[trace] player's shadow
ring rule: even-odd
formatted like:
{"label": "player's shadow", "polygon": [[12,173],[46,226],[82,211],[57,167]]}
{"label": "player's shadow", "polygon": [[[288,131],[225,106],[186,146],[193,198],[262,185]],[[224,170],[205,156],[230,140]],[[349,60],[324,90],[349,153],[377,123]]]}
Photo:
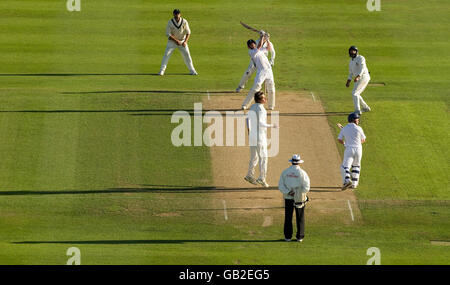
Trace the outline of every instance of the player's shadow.
{"label": "player's shadow", "polygon": [[267,243],[285,241],[280,239],[268,240],[227,240],[223,239],[211,240],[196,239],[190,240],[186,239],[176,240],[162,240],[157,240],[87,240],[58,241],[27,241],[11,242],[14,244],[73,244],[96,245],[117,245],[140,244],[174,244],[197,243]]}

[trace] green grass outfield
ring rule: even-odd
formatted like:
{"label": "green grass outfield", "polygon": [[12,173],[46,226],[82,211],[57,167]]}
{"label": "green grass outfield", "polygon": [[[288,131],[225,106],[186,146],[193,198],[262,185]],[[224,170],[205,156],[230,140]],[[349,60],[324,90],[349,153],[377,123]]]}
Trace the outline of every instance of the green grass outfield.
{"label": "green grass outfield", "polygon": [[[450,264],[450,247],[431,245],[430,240],[450,241],[449,132],[449,51],[450,26],[448,17],[449,1],[381,1],[382,12],[367,12],[366,1],[245,1],[245,5],[232,1],[191,1],[180,4],[174,1],[83,1],[81,12],[66,12],[64,0],[2,0],[0,4],[0,242],[0,264],[65,264],[67,247],[80,247],[82,264],[366,264],[368,247],[379,247],[382,264]],[[210,91],[233,91],[248,63],[245,41],[253,35],[238,24],[240,19],[271,32],[277,55],[274,72],[278,90],[307,90],[319,96],[328,112],[352,111],[351,89],[345,89],[348,59],[347,48],[354,43],[366,58],[373,82],[384,82],[386,86],[369,86],[363,96],[374,111],[363,115],[362,124],[368,138],[364,150],[361,185],[357,192],[363,222],[357,225],[342,225],[331,221],[307,222],[307,237],[303,244],[282,243],[282,221],[275,218],[273,227],[261,228],[262,216],[256,213],[244,221],[231,211],[225,221],[222,212],[206,210],[213,206],[222,207],[204,187],[212,185],[209,149],[205,147],[176,148],[170,143],[171,115],[176,110],[189,110]],[[189,21],[192,32],[190,49],[199,77],[189,76],[178,51],[173,54],[164,77],[152,76],[158,72],[165,45],[165,26],[176,6]],[[329,116],[330,125],[345,121],[346,116]]]}

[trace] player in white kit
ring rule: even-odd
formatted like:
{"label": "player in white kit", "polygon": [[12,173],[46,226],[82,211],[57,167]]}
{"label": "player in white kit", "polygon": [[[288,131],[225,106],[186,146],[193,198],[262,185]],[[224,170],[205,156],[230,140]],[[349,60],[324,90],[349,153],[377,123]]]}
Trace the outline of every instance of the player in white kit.
{"label": "player in white kit", "polygon": [[243,110],[247,109],[254,96],[255,93],[261,90],[263,82],[264,84],[265,82],[268,94],[268,106],[269,110],[273,110],[275,106],[275,87],[273,74],[271,65],[268,58],[261,49],[267,39],[266,34],[262,30],[258,45],[254,40],[247,41],[247,45],[249,50],[249,54],[251,59],[256,67],[257,71],[255,78],[253,87],[250,90],[242,105]]}
{"label": "player in white kit", "polygon": [[193,65],[192,59],[190,55],[189,49],[187,44],[190,37],[191,32],[187,20],[181,17],[181,13],[177,8],[173,12],[173,17],[168,23],[166,29],[166,36],[168,37],[168,41],[161,65],[159,75],[164,75],[169,59],[175,49],[178,48],[181,53],[185,63],[189,70],[191,75],[198,75]]}
{"label": "player in white kit", "polygon": [[366,139],[363,129],[359,125],[359,119],[360,117],[358,113],[351,113],[348,117],[348,124],[342,128],[339,134],[338,139],[339,143],[343,144],[345,147],[343,162],[341,166],[341,170],[343,181],[342,191],[351,186],[352,188],[356,189],[358,185],[361,168],[362,148],[362,143],[364,143]]}
{"label": "player in white kit", "polygon": [[[254,184],[259,184],[265,187],[270,187],[266,182],[266,177],[268,160],[267,143],[267,128],[278,128],[277,124],[267,124],[267,113],[264,107],[266,100],[263,92],[259,91],[254,94],[255,105],[254,103],[249,110],[248,115],[247,124],[249,131],[250,159],[247,176],[243,178],[248,182]],[[254,170],[259,161],[260,176],[255,181],[254,174]]]}
{"label": "player in white kit", "polygon": [[361,104],[362,106],[362,112],[368,112],[372,110],[368,105],[363,99],[361,95],[367,86],[370,80],[370,75],[366,63],[365,59],[362,55],[358,55],[358,48],[352,45],[349,49],[349,55],[351,59],[349,63],[349,73],[348,78],[346,83],[346,87],[349,87],[354,75],[354,87],[352,91],[352,95],[353,99],[355,112],[361,115]]}
{"label": "player in white kit", "polygon": [[[237,88],[236,87],[236,92],[238,93],[243,89],[244,89],[245,85],[252,75],[256,70],[256,67],[252,60],[250,60],[249,64],[247,69],[243,75],[239,84]],[[274,47],[272,43],[268,38],[266,42],[262,45],[261,49],[268,58],[269,56],[269,51],[270,53],[270,58],[269,62],[272,67],[274,66],[274,61],[276,54]],[[256,44],[258,45],[259,42],[257,40]]]}

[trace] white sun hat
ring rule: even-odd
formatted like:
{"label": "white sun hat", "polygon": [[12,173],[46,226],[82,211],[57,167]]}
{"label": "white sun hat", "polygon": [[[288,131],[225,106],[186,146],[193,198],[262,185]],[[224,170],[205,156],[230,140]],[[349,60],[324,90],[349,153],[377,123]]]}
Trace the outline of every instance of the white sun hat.
{"label": "white sun hat", "polygon": [[290,160],[288,160],[292,163],[299,164],[297,163],[302,163],[305,161],[301,160],[301,159],[299,154],[295,154],[291,157],[293,158]]}

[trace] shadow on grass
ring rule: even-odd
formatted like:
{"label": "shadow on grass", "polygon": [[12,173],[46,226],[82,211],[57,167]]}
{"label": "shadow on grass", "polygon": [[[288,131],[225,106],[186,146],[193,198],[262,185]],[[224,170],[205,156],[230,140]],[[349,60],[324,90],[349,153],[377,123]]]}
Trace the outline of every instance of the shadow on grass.
{"label": "shadow on grass", "polygon": [[[61,110],[0,110],[0,113],[23,113],[52,114],[75,113],[130,113],[127,115],[136,116],[172,116],[175,112],[180,111],[185,111],[191,116],[198,114],[194,109],[130,109],[108,110],[75,110],[63,109]],[[288,117],[293,116],[347,116],[350,112],[327,112],[323,113],[279,113],[278,116],[284,116]],[[227,109],[201,110],[202,116],[214,117],[218,116],[214,114],[207,114],[207,112],[212,111],[219,112],[223,116],[227,116],[226,112],[233,111],[231,112],[242,111],[238,108],[234,109]],[[236,116],[234,117],[244,116],[244,114],[231,114],[230,116]],[[269,118],[271,115],[269,112],[268,114]]]}
{"label": "shadow on grass", "polygon": [[[5,74],[0,74],[0,76],[5,77],[13,77],[17,76],[28,77],[68,77],[75,76],[73,77],[80,76],[159,76],[159,74],[157,73],[9,73]],[[192,75],[189,73],[165,73],[165,76],[175,76],[184,75],[182,76],[188,75]]]}
{"label": "shadow on grass", "polygon": [[[171,109],[162,109],[158,110],[153,110],[146,112],[142,111],[136,114],[128,114],[134,116],[171,116],[174,112],[179,111],[183,111],[187,112],[191,116],[195,115],[194,110],[192,109],[177,109],[179,110]],[[293,117],[297,116],[304,117],[329,116],[348,116],[348,114],[352,112],[349,111],[347,112],[328,112],[320,113],[316,112],[306,113],[278,113],[277,115],[281,117]],[[238,107],[235,109],[225,109],[219,110],[221,109],[211,110],[202,110],[202,115],[213,117],[217,116],[214,114],[206,114],[206,112],[211,111],[215,111],[220,112],[221,115],[225,116],[227,111],[242,111]],[[245,115],[243,114],[231,114],[231,116],[237,117]],[[271,113],[267,113],[268,117],[271,117]]]}
{"label": "shadow on grass", "polygon": [[[150,109],[130,109],[108,110],[71,110],[67,109],[67,110],[61,109],[63,110],[0,110],[0,113],[44,113],[48,114],[55,113],[130,113],[151,112],[155,112],[156,115],[173,115],[173,112],[180,111],[180,109],[166,109],[162,110]],[[202,110],[202,115],[209,111],[215,111],[222,112],[231,111],[235,111],[235,109],[221,109],[217,110]],[[194,115],[194,109],[190,110],[186,110],[190,115]],[[135,114],[129,114],[132,115],[137,115]]]}
{"label": "shadow on grass", "polygon": [[81,244],[104,245],[139,244],[173,244],[196,243],[260,243],[281,242],[285,242],[284,239],[278,239],[276,240],[98,240],[76,241],[29,241],[11,242],[14,244]]}
{"label": "shadow on grass", "polygon": [[235,91],[226,90],[226,91],[191,91],[169,90],[111,90],[109,91],[93,91],[71,92],[61,92],[61,94],[112,94],[133,93],[139,93],[160,94],[214,94],[226,94],[235,93]]}
{"label": "shadow on grass", "polygon": [[[12,196],[35,195],[76,195],[99,194],[141,193],[175,193],[173,194],[180,193],[190,194],[207,193],[230,192],[244,192],[267,191],[271,191],[275,190],[278,191],[278,187],[270,187],[266,188],[258,187],[224,187],[202,186],[155,186],[157,187],[131,188],[115,188],[99,190],[39,190],[5,191],[0,191],[0,196]],[[312,187],[310,192],[340,192],[339,187]]]}

